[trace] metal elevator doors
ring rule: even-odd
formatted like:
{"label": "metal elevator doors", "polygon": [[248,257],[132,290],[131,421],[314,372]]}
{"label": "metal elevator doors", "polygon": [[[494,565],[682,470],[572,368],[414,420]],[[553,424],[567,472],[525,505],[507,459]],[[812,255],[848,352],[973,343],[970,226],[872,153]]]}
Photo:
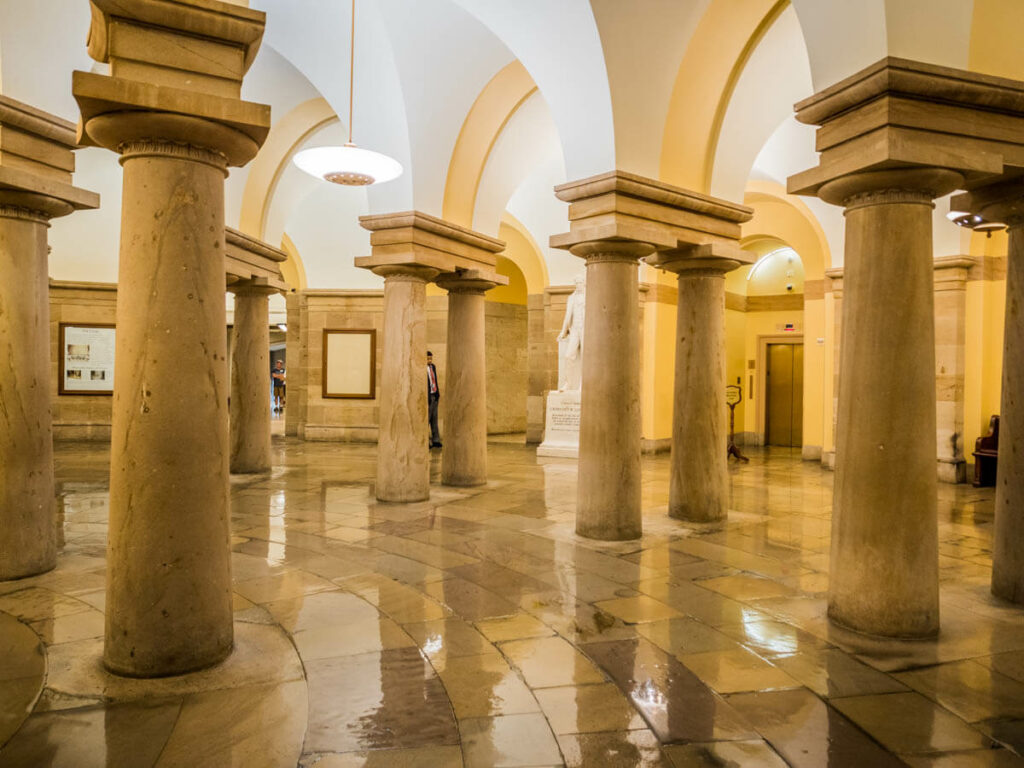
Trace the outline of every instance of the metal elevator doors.
{"label": "metal elevator doors", "polygon": [[802,446],[803,366],[803,343],[772,343],[767,345],[766,390],[766,441],[767,445],[798,447]]}

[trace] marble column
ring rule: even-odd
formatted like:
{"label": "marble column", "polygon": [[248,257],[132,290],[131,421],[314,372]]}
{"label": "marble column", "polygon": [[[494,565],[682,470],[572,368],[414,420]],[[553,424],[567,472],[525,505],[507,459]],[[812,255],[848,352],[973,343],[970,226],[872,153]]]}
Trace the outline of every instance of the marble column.
{"label": "marble column", "polygon": [[15,196],[0,194],[0,358],[3,362],[0,374],[0,580],[31,576],[52,569],[56,564],[56,520],[50,396],[50,336],[47,255],[48,212],[29,209],[30,200],[19,201]]}
{"label": "marble column", "polygon": [[625,241],[598,241],[572,246],[572,253],[586,260],[587,285],[584,335],[588,345],[582,363],[581,402],[576,531],[580,536],[609,541],[636,539],[641,536],[641,476],[640,353],[638,279],[638,260],[654,251],[653,246],[644,243]]}
{"label": "marble column", "polygon": [[1017,180],[981,187],[952,199],[951,207],[980,215],[988,221],[1005,223],[1008,228],[1008,242],[998,462],[996,489],[991,590],[995,596],[1020,604],[1024,602],[1024,352],[1024,211],[1024,182]]}
{"label": "marble column", "polygon": [[257,281],[238,281],[227,287],[234,295],[234,341],[232,350],[230,416],[230,472],[235,473],[259,473],[269,471],[271,464],[271,420],[269,402],[270,383],[269,328],[269,297],[277,290]]}
{"label": "marble column", "polygon": [[[123,182],[112,437],[104,663],[112,672],[140,678],[184,673],[218,663],[231,652],[233,641],[229,532],[229,426],[226,348],[224,183],[228,166],[243,166],[255,155],[269,128],[269,108],[238,100],[241,82],[262,37],[264,14],[222,2],[180,3],[173,17],[140,0],[121,0],[113,11],[109,4],[94,7],[89,52],[95,59],[111,62],[110,75],[74,72],[73,90],[80,107],[83,142],[118,152],[123,170]],[[216,81],[203,76],[216,55],[226,62]],[[189,56],[184,39],[203,46],[207,56]],[[165,49],[182,51],[174,68],[165,67]],[[149,77],[158,77],[167,87],[153,87]]]}
{"label": "marble column", "polygon": [[659,264],[664,268],[678,273],[678,292],[669,511],[671,517],[685,521],[705,523],[720,521],[727,516],[729,493],[728,468],[728,413],[725,398],[726,374],[725,351],[725,274],[751,259],[737,249],[737,259],[695,257]]}
{"label": "marble column", "polygon": [[1009,247],[1008,252],[999,445],[993,547],[992,594],[1016,603],[1024,603],[1024,189],[1021,189],[1017,209],[1002,218],[1009,224]]}
{"label": "marble column", "polygon": [[23,578],[53,569],[57,559],[57,510],[54,484],[51,409],[50,325],[47,232],[51,218],[67,215],[76,209],[98,207],[98,195],[71,186],[76,141],[74,124],[0,95],[0,580]]}
{"label": "marble column", "polygon": [[493,281],[456,274],[443,275],[436,283],[448,292],[446,391],[443,396],[446,434],[442,460],[442,483],[454,486],[477,486],[487,482],[487,421],[485,327],[485,292],[497,284]]}
{"label": "marble column", "polygon": [[935,350],[931,224],[934,199],[962,184],[961,175],[945,170],[909,169],[854,174],[825,184],[818,193],[823,200],[846,207],[843,327],[828,615],[839,624],[866,633],[898,637],[932,636],[939,627],[937,510]]}
{"label": "marble column", "polygon": [[392,502],[413,502],[429,499],[429,463],[427,406],[426,337],[426,284],[437,275],[437,270],[414,266],[396,265],[375,267],[372,271],[385,278],[383,329],[381,347],[381,375],[378,450],[375,494],[378,500]]}

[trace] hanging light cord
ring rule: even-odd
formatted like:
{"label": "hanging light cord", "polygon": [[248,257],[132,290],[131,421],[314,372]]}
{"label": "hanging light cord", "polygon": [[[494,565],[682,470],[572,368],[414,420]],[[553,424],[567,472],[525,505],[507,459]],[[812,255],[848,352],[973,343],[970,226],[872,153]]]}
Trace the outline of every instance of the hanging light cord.
{"label": "hanging light cord", "polygon": [[355,0],[351,1],[351,27],[350,50],[350,82],[349,105],[349,118],[348,143],[352,144],[353,123],[354,61],[355,18]]}

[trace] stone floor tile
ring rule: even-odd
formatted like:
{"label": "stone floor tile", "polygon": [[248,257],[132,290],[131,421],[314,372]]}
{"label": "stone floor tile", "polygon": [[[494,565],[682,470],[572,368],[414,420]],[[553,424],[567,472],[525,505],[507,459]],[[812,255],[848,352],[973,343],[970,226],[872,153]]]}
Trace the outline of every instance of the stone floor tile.
{"label": "stone floor tile", "polygon": [[135,768],[152,768],[168,740],[177,720],[181,706],[179,701],[166,701],[157,703],[146,702],[33,714],[0,752],[0,764],[7,768],[111,768],[115,766],[131,766]]}
{"label": "stone floor tile", "polygon": [[771,662],[803,685],[825,698],[834,698],[907,691],[907,687],[892,677],[863,664],[838,649],[804,648],[801,652],[790,655],[771,657]]}
{"label": "stone floor tile", "polygon": [[535,696],[548,720],[552,730],[556,735],[646,729],[646,723],[637,711],[623,695],[614,683],[593,684],[548,688],[535,691]]}
{"label": "stone floor tile", "polygon": [[443,746],[406,749],[393,749],[354,753],[338,754],[323,753],[306,755],[299,763],[300,768],[463,768],[462,749],[458,746]]}
{"label": "stone floor tile", "polygon": [[644,639],[587,643],[582,648],[615,682],[626,696],[641,713],[662,743],[747,739],[757,737],[743,719],[721,698],[714,693],[689,670],[674,658]]}
{"label": "stone floor tile", "polygon": [[449,578],[442,581],[432,583],[425,586],[424,593],[446,607],[459,617],[469,621],[473,621],[515,614],[518,609],[516,605],[503,597],[466,580],[457,578]]}
{"label": "stone floor tile", "polygon": [[377,608],[360,597],[337,589],[267,603],[266,608],[278,623],[288,632],[293,633],[346,622],[355,622],[379,619],[379,614]]}
{"label": "stone floor tile", "polygon": [[934,666],[897,674],[894,677],[968,722],[1000,718],[1024,718],[1024,684],[972,660]]}
{"label": "stone floor tile", "polygon": [[734,639],[759,655],[766,658],[773,658],[780,655],[790,655],[830,647],[827,642],[790,624],[770,618],[749,620],[734,624],[726,624],[716,628],[722,633]]}
{"label": "stone floor tile", "polygon": [[637,626],[637,633],[668,653],[675,655],[710,651],[738,649],[739,645],[735,640],[709,626],[690,618],[677,618],[641,624]]}
{"label": "stone floor tile", "polygon": [[35,622],[30,625],[43,641],[49,645],[77,640],[100,637],[104,635],[105,619],[103,612],[93,610],[81,612]]}
{"label": "stone floor tile", "polygon": [[604,768],[672,768],[672,764],[665,757],[654,734],[647,730],[634,730],[622,732],[606,732],[562,735],[557,738],[564,758],[566,768],[590,768],[595,765]]}
{"label": "stone floor tile", "polygon": [[336,590],[336,585],[327,579],[299,570],[294,570],[279,574],[247,581],[235,582],[232,590],[255,603],[269,603],[323,591]]}
{"label": "stone floor tile", "polygon": [[304,748],[311,752],[344,752],[458,744],[458,732],[445,689],[432,669],[414,647],[354,656],[348,656],[309,662],[306,666],[309,695],[309,719]]}
{"label": "stone floor tile", "polygon": [[301,751],[307,720],[307,693],[305,681],[294,681],[280,685],[248,687],[190,694],[183,702],[173,730],[156,763],[157,768],[247,768],[254,765],[290,765],[297,762]]}
{"label": "stone floor tile", "polygon": [[833,699],[832,705],[890,750],[899,753],[919,753],[982,749],[992,745],[989,739],[956,717],[917,693],[912,692]]}
{"label": "stone floor tile", "polygon": [[26,622],[42,621],[61,617],[90,610],[90,605],[81,601],[49,590],[36,587],[26,587],[0,596],[0,611],[9,614]]}
{"label": "stone floor tile", "polygon": [[581,685],[604,682],[604,676],[591,662],[562,637],[547,637],[508,641],[500,645],[500,650],[521,673],[528,685],[533,688],[541,688],[570,685]]}
{"label": "stone floor tile", "polygon": [[597,608],[619,618],[628,623],[634,624],[682,617],[677,610],[646,595],[614,599],[602,601],[595,604]]}
{"label": "stone floor tile", "polygon": [[722,694],[752,691],[774,690],[800,687],[799,683],[782,670],[742,647],[737,649],[680,655],[678,659],[712,689]]}
{"label": "stone floor tile", "polygon": [[466,768],[489,768],[493,766],[507,766],[511,768],[522,766],[551,766],[563,764],[560,750],[542,714],[521,714],[494,717],[460,720],[459,725]]}
{"label": "stone floor tile", "polygon": [[[399,648],[415,646],[415,642],[393,621],[385,617],[381,617],[312,628],[294,633],[293,639],[297,649],[304,662],[320,659],[362,654]],[[338,622],[344,622],[344,615],[337,617]]]}
{"label": "stone floor tile", "polygon": [[490,653],[477,656],[451,657],[433,660],[458,719],[486,717],[497,715],[529,713],[539,712],[540,708],[530,690],[500,654]]}
{"label": "stone floor tile", "polygon": [[497,649],[471,625],[458,618],[449,618],[403,625],[403,629],[415,642],[425,656],[431,660],[462,656],[472,656],[490,653],[497,653]]}
{"label": "stone floor tile", "polygon": [[792,768],[897,768],[904,765],[901,760],[887,752],[840,713],[833,709],[812,693],[803,689],[739,694],[727,698],[730,703]]}
{"label": "stone floor tile", "polygon": [[700,580],[700,586],[742,602],[772,597],[788,596],[794,594],[794,590],[771,579],[751,575],[741,574],[710,579]]}
{"label": "stone floor tile", "polygon": [[912,768],[1021,768],[1024,764],[1024,758],[1004,749],[987,749],[965,752],[953,752],[940,755],[904,756],[905,763]]}
{"label": "stone floor tile", "polygon": [[743,768],[787,768],[787,763],[763,740],[750,740],[748,741],[729,741],[665,746],[664,751],[673,768],[719,768],[725,766],[735,766]]}
{"label": "stone floor tile", "polygon": [[554,630],[530,614],[524,613],[517,613],[509,616],[475,622],[476,626],[481,633],[493,643],[501,642],[507,640],[547,636],[553,634]]}

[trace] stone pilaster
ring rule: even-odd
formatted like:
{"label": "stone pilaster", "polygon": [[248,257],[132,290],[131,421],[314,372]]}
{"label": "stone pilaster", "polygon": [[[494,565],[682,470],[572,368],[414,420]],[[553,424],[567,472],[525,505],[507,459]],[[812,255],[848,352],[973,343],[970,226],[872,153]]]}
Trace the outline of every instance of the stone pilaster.
{"label": "stone pilaster", "polygon": [[818,126],[819,166],[789,178],[789,192],[814,195],[846,209],[846,240],[835,485],[833,510],[829,615],[835,622],[865,633],[897,637],[933,636],[939,628],[938,585],[934,278],[931,233],[933,199],[971,182],[1004,171],[1004,157],[1020,157],[1022,144],[1007,137],[1024,136],[1024,120],[1015,114],[1024,96],[1021,83],[889,57],[797,105],[797,120]]}
{"label": "stone pilaster", "polygon": [[52,218],[66,215],[77,209],[98,207],[98,195],[71,186],[75,143],[74,124],[0,95],[0,362],[0,472],[0,580],[26,577],[50,570],[56,565],[57,543],[50,395],[50,331],[47,229]]}
{"label": "stone pilaster", "polygon": [[[415,211],[360,217],[361,226],[371,231],[372,255],[355,259],[356,266],[369,269],[385,278],[383,331],[381,345],[380,411],[377,465],[376,497],[381,501],[404,502],[422,501],[429,497],[429,474],[426,355],[426,283],[442,273],[475,270],[480,278],[501,282],[495,271],[496,254],[504,248],[503,242]],[[485,404],[485,380],[481,378],[479,396]],[[441,392],[441,398],[444,403],[452,393]],[[484,438],[486,442],[486,408],[484,404]]]}
{"label": "stone pilaster", "polygon": [[[143,677],[178,674],[214,664],[229,654],[233,643],[228,508],[229,438],[224,291],[225,271],[224,183],[228,167],[243,165],[253,158],[269,129],[269,107],[239,100],[242,79],[257,51],[265,23],[264,13],[214,0],[184,0],[169,8],[143,0],[94,0],[88,52],[96,60],[110,63],[110,76],[75,71],[72,89],[81,110],[79,133],[82,144],[101,146],[119,153],[124,175],[117,317],[117,343],[111,455],[110,512],[104,663],[115,673]],[[165,51],[175,49],[174,67],[166,66]]]}
{"label": "stone pilaster", "polygon": [[449,273],[437,280],[438,285],[448,292],[446,392],[444,398],[445,447],[442,458],[442,483],[455,486],[477,486],[487,482],[487,422],[485,324],[485,292],[497,284],[494,280],[482,279],[477,272]]}
{"label": "stone pilaster", "polygon": [[657,255],[656,265],[678,274],[678,292],[669,515],[680,520],[705,523],[719,521],[727,516],[729,494],[728,471],[728,420],[725,396],[726,376],[725,345],[725,274],[753,260],[753,256],[736,246],[706,244]]}
{"label": "stone pilaster", "polygon": [[975,259],[959,256],[935,258],[934,264],[937,424],[938,478],[940,482],[956,484],[966,482],[965,446],[963,442],[965,405],[964,397],[965,375],[966,311],[966,290],[969,270],[977,263]]}
{"label": "stone pilaster", "polygon": [[[586,309],[582,391],[576,532],[582,536],[605,540],[623,540],[641,536],[640,458],[641,447],[638,259],[646,257],[658,267],[685,263],[695,253],[706,255],[735,243],[740,234],[740,224],[753,214],[747,208],[627,173],[613,172],[556,187],[556,195],[569,203],[570,233],[551,237],[551,247],[565,248],[587,261]],[[718,349],[724,337],[724,284],[718,316],[723,328],[705,341],[717,347],[713,353],[703,349],[682,365],[692,384],[700,378],[700,407],[714,408],[717,398],[705,384],[714,378],[724,397],[724,363],[704,379],[690,363],[722,361],[725,350]],[[685,446],[708,457],[708,466],[718,466],[711,454],[718,450],[725,464],[724,420],[720,429],[693,435],[701,444]],[[707,487],[705,482],[690,483],[691,475],[683,473],[678,496],[680,506]],[[720,508],[724,478],[716,473],[713,483],[720,493],[715,508]],[[682,430],[696,429],[695,423],[683,418]],[[715,303],[714,291],[696,291],[707,295],[709,305]],[[719,419],[712,415],[715,424],[725,418],[724,401]]]}
{"label": "stone pilaster", "polygon": [[834,268],[826,271],[825,275],[829,282],[833,299],[833,364],[831,410],[832,435],[830,444],[826,446],[822,453],[821,463],[825,469],[835,471],[835,449],[837,438],[837,423],[839,388],[843,298],[843,268]]}
{"label": "stone pilaster", "polygon": [[1009,228],[1001,401],[991,587],[993,595],[1017,603],[1024,603],[1024,183],[1018,180],[979,187],[953,199],[952,203],[957,209],[979,214],[989,221],[1004,222]]}

